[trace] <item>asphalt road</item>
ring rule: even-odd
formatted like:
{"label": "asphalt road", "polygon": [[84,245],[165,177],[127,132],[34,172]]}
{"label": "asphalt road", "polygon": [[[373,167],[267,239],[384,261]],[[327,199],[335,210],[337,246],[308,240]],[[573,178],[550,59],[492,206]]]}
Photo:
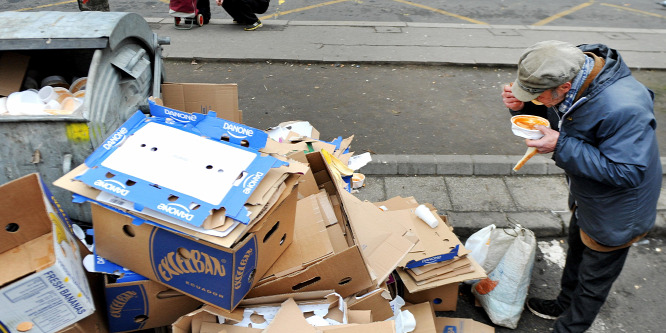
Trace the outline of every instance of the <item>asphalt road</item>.
{"label": "asphalt road", "polygon": [[[515,79],[515,68],[450,66],[421,66],[350,64],[237,63],[198,63],[166,61],[165,66],[168,82],[238,83],[239,107],[243,111],[244,123],[255,128],[266,129],[289,120],[307,120],[320,131],[322,140],[331,140],[340,136],[344,138],[354,135],[351,149],[358,153],[367,151],[380,154],[503,155],[523,155],[525,147],[524,141],[510,132],[509,115],[500,98],[501,86]],[[656,93],[655,112],[657,116],[661,154],[666,156],[666,72],[642,70],[633,72],[637,78]]]}
{"label": "asphalt road", "polygon": [[[656,4],[657,0],[623,0],[589,1],[571,0],[555,1],[537,0],[533,1],[515,0],[490,1],[486,0],[451,1],[439,0],[273,0],[266,13],[259,16],[263,20],[336,21],[367,21],[480,24],[508,24],[550,26],[585,26],[663,29],[666,16],[666,7]],[[135,12],[147,17],[169,17],[169,0],[107,0],[111,11]],[[52,1],[48,0],[8,0],[0,3],[0,11],[13,10],[35,11],[40,10],[79,11],[77,0]],[[230,19],[227,13],[212,0],[208,0],[211,5],[212,18]],[[105,0],[90,0],[98,4]]]}

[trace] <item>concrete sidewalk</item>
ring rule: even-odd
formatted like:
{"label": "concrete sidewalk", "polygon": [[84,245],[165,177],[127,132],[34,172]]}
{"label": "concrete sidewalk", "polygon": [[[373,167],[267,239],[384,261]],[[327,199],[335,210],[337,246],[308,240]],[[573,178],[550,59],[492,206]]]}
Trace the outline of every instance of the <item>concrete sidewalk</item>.
{"label": "concrete sidewalk", "polygon": [[[666,29],[634,29],[520,26],[514,25],[430,24],[395,22],[314,22],[269,20],[257,31],[247,32],[230,20],[214,19],[207,26],[184,30],[175,30],[172,18],[146,18],[159,37],[169,36],[172,44],[164,46],[164,58],[172,60],[194,60],[260,62],[386,63],[435,65],[452,64],[467,66],[514,66],[522,50],[538,41],[550,39],[566,40],[576,44],[587,43],[605,43],[618,50],[631,68],[666,70]],[[511,222],[519,223],[533,230],[538,237],[565,236],[570,215],[567,208],[567,187],[563,172],[547,157],[535,156],[517,174],[510,170],[521,156],[491,155],[465,155],[464,146],[459,155],[374,155],[371,163],[359,170],[367,176],[366,185],[356,193],[361,198],[375,202],[398,196],[414,196],[419,202],[433,204],[440,214],[448,216],[458,235],[465,237],[491,223],[504,226]],[[666,236],[666,196],[662,196],[658,206],[660,211],[652,236]]]}
{"label": "concrete sidewalk", "polygon": [[168,59],[189,59],[239,61],[284,61],[360,63],[455,64],[467,65],[514,66],[522,51],[527,47],[541,40],[554,39],[566,40],[575,44],[590,43],[605,43],[620,51],[625,60],[631,68],[650,69],[666,69],[666,29],[642,29],[528,26],[513,25],[434,24],[395,22],[360,22],[268,20],[260,30],[248,32],[229,20],[213,19],[208,25],[187,30],[174,30],[172,18],[146,18],[159,36],[170,36],[172,45],[164,47],[164,57]]}

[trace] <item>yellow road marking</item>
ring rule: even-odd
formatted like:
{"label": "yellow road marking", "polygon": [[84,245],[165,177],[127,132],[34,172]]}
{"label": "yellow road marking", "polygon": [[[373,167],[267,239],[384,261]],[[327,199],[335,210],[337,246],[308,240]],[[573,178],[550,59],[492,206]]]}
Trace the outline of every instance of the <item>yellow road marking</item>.
{"label": "yellow road marking", "polygon": [[457,18],[466,21],[477,24],[484,25],[488,25],[488,23],[487,23],[470,18],[456,14],[452,13],[439,9],[419,4],[404,0],[392,0],[394,1],[410,5],[435,12],[441,14]]}
{"label": "yellow road marking", "polygon": [[662,18],[666,17],[665,16],[649,12],[635,9],[621,6],[605,3],[601,3],[601,5],[612,7],[619,9],[630,11],[646,15]]}
{"label": "yellow road marking", "polygon": [[536,26],[541,26],[549,23],[555,20],[570,14],[579,10],[587,7],[593,4],[594,0],[587,2],[579,5],[567,10],[561,12],[557,14],[540,21],[537,22],[532,25]]}
{"label": "yellow road marking", "polygon": [[333,0],[335,1],[331,1],[318,4],[299,8],[282,12],[277,13],[260,17],[260,20],[264,20],[272,18],[276,18],[281,15],[285,15],[298,12],[316,8],[343,2],[352,1],[350,0]]}
{"label": "yellow road marking", "polygon": [[18,9],[15,11],[26,11],[38,9],[48,7],[60,5],[65,4],[75,3],[78,1],[76,0],[70,0],[68,1],[64,1],[56,3],[44,5],[42,5],[34,7],[24,8]]}

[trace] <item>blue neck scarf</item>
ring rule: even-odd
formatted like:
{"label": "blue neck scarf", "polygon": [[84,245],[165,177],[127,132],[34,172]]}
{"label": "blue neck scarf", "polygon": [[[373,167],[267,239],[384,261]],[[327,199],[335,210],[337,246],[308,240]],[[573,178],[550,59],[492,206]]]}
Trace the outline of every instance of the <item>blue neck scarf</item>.
{"label": "blue neck scarf", "polygon": [[566,93],[565,98],[556,108],[562,114],[566,113],[571,107],[574,101],[575,97],[594,66],[594,58],[585,55],[585,62],[576,77],[572,81],[572,86],[570,90]]}

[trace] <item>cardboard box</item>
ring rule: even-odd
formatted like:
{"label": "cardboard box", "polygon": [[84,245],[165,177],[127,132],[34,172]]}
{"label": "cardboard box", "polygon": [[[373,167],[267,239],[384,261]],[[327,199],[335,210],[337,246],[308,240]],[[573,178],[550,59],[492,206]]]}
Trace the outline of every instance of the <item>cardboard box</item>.
{"label": "cardboard box", "polygon": [[215,243],[213,238],[202,238],[152,225],[136,217],[110,208],[92,204],[96,249],[99,255],[150,279],[156,281],[206,303],[228,310],[233,310],[256,282],[285,250],[292,240],[297,192],[294,180],[278,201],[253,227],[242,240],[230,247],[226,247]]}
{"label": "cardboard box", "polygon": [[31,332],[53,332],[67,327],[92,314],[95,310],[90,288],[83,268],[77,240],[71,232],[71,223],[59,207],[38,174],[31,174],[0,186],[0,214],[4,230],[0,234],[0,262],[2,266],[0,272],[0,330],[4,332],[18,332],[17,327],[25,325],[32,328]]}
{"label": "cardboard box", "polygon": [[491,326],[478,322],[468,318],[456,318],[440,317],[436,317],[435,320],[436,332],[449,333],[495,333],[495,328]]}
{"label": "cardboard box", "polygon": [[171,325],[176,318],[191,312],[201,306],[202,302],[198,301],[172,289],[167,288],[156,282],[148,280],[119,283],[113,283],[108,275],[104,275],[105,279],[106,311],[111,332],[128,332]]}
{"label": "cardboard box", "polygon": [[403,299],[408,302],[416,304],[417,303],[427,302],[431,303],[434,310],[437,311],[456,311],[458,298],[459,286],[458,282],[452,283],[418,292],[412,293],[409,290],[405,288]]}
{"label": "cardboard box", "polygon": [[238,123],[242,123],[242,114],[238,109],[238,99],[237,84],[217,84],[195,83],[165,83],[161,85],[163,103],[170,108],[183,111],[190,113],[201,113],[206,114],[211,111],[215,111],[218,117]]}
{"label": "cardboard box", "polygon": [[[366,218],[377,218],[373,214],[381,214],[381,211],[369,203],[371,211],[369,216],[358,216],[360,211],[369,207],[353,207],[351,211],[342,205],[342,196],[349,193],[341,189],[336,183],[320,152],[307,154],[307,159],[318,187],[326,193],[330,199],[333,212],[325,214],[335,216],[336,223],[327,227],[329,238],[333,247],[333,254],[325,256],[314,263],[309,262],[307,255],[296,258],[280,258],[281,264],[288,261],[298,263],[290,269],[280,269],[287,274],[277,275],[267,281],[263,281],[249,292],[248,297],[256,297],[284,293],[320,290],[334,290],[344,297],[372,288],[375,283],[381,284],[372,280],[384,280],[396,266],[376,264],[384,259],[378,257],[366,258],[357,244],[350,226],[352,216],[359,218],[359,223],[364,223]],[[413,244],[409,242],[392,242],[386,237],[384,245],[391,248],[386,250],[385,255],[397,263]],[[299,243],[299,248],[306,247],[299,253],[309,253],[307,246],[319,247],[319,244],[311,244]],[[308,207],[323,207],[312,203],[317,197],[302,199],[309,203]],[[366,246],[363,251],[375,251],[379,246]],[[306,205],[302,203],[301,208],[305,209]],[[391,236],[384,232],[379,234]],[[325,219],[332,220],[333,216]],[[395,254],[396,250],[400,253]]]}
{"label": "cardboard box", "polygon": [[363,291],[376,288],[384,282],[414,245],[407,232],[397,221],[391,219],[391,214],[386,214],[371,203],[362,201],[343,189],[346,185],[332,173],[319,151],[306,156],[318,187],[329,196],[337,224],[327,226],[334,253],[313,264],[307,264],[308,258],[302,257],[299,265],[292,270],[284,270],[291,273],[261,283],[251,290],[249,296],[255,297],[288,292],[332,289],[344,297]]}

